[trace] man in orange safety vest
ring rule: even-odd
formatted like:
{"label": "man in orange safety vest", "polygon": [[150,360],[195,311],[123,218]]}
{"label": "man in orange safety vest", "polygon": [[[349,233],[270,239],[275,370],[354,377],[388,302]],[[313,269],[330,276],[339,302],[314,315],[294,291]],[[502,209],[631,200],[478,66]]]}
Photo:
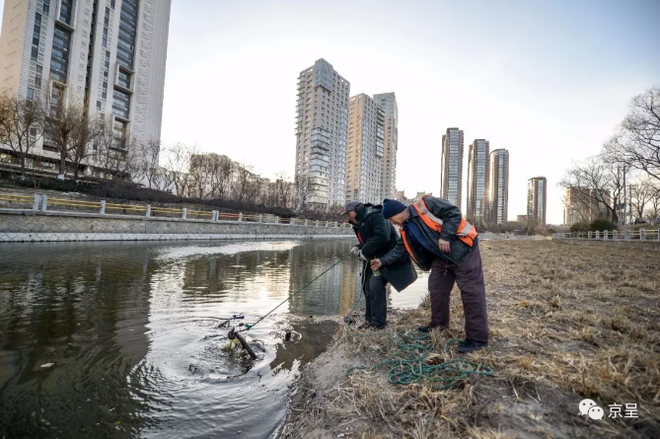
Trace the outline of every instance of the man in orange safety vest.
{"label": "man in orange safety vest", "polygon": [[417,328],[424,333],[436,328],[446,328],[449,324],[449,313],[450,293],[456,282],[460,290],[464,309],[466,339],[459,345],[458,352],[472,352],[487,346],[489,335],[482,264],[478,246],[478,235],[475,227],[462,218],[462,213],[457,207],[444,199],[427,196],[408,207],[397,200],[385,199],[383,203],[383,216],[399,226],[406,249],[415,263],[423,270],[431,272],[428,279],[428,285],[431,301],[431,322],[427,325]]}

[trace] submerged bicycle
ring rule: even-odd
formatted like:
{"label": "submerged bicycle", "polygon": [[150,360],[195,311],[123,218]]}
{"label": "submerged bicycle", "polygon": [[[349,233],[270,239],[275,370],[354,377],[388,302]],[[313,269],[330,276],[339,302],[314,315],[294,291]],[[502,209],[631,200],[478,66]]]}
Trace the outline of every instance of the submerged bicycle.
{"label": "submerged bicycle", "polygon": [[[254,351],[249,345],[241,333],[248,329],[238,329],[239,327],[243,327],[246,325],[242,322],[237,325],[232,326],[228,333],[228,338],[232,341],[236,339],[240,342],[244,350],[249,354],[252,359],[256,359],[257,357]],[[219,328],[228,327],[230,323],[236,320],[241,320],[245,318],[245,315],[239,314],[226,319],[217,327]]]}

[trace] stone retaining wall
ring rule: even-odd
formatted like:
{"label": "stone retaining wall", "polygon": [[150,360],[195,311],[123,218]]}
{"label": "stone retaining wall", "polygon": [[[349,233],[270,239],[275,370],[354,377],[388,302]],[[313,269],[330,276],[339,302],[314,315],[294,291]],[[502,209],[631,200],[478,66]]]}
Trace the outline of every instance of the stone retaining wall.
{"label": "stone retaining wall", "polygon": [[25,241],[65,241],[128,240],[160,240],[221,239],[279,239],[302,238],[338,238],[354,236],[351,228],[263,223],[249,222],[196,220],[188,219],[118,215],[108,215],[62,212],[44,212],[28,210],[18,210],[0,209],[0,242]]}

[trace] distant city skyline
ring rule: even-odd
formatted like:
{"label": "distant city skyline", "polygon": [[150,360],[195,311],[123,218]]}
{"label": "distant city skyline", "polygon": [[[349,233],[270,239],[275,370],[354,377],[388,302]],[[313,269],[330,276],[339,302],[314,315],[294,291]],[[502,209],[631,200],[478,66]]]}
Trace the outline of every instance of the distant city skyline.
{"label": "distant city skyline", "polygon": [[[660,34],[656,21],[660,13],[660,2],[653,0],[620,1],[486,2],[413,1],[404,3],[383,1],[376,9],[372,3],[338,0],[334,2],[231,2],[223,0],[172,1],[161,137],[166,146],[180,142],[197,146],[200,150],[227,155],[238,162],[254,165],[255,172],[273,179],[280,171],[294,177],[295,142],[292,138],[292,122],[295,109],[296,78],[302,68],[324,57],[350,82],[352,92],[373,95],[384,90],[396,91],[399,114],[398,129],[397,188],[412,196],[420,190],[439,195],[440,138],[445,127],[460,126],[469,140],[486,137],[493,148],[507,148],[511,155],[509,220],[526,211],[528,178],[538,174],[548,178],[548,223],[560,224],[563,216],[562,189],[556,186],[572,163],[597,154],[625,116],[631,98],[660,83],[660,58],[654,55]],[[363,40],[356,45],[355,31],[367,35],[378,35],[377,42]],[[0,0],[0,12],[6,0]]]}

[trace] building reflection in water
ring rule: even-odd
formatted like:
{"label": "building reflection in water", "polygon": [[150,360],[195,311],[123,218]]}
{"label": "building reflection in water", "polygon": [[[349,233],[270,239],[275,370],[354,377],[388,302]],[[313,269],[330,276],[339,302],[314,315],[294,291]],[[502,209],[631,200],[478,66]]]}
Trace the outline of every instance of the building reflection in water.
{"label": "building reflection in water", "polygon": [[[249,332],[249,339],[266,346],[259,360],[246,367],[244,360],[223,352],[227,333],[217,328],[222,317],[244,312],[248,323],[256,320],[347,254],[353,244],[352,240],[222,243],[93,243],[3,244],[0,261],[0,437],[166,437],[201,436],[224,437],[242,431],[243,437],[267,437],[275,430],[286,409],[286,388],[293,376],[278,371],[294,370],[320,353],[335,330],[333,324],[314,325],[306,321],[294,325],[295,338],[283,343],[278,331],[288,312],[297,316],[346,314],[353,307],[360,287],[360,262],[353,258],[345,259]],[[245,395],[245,388],[251,388],[249,402]]]}

